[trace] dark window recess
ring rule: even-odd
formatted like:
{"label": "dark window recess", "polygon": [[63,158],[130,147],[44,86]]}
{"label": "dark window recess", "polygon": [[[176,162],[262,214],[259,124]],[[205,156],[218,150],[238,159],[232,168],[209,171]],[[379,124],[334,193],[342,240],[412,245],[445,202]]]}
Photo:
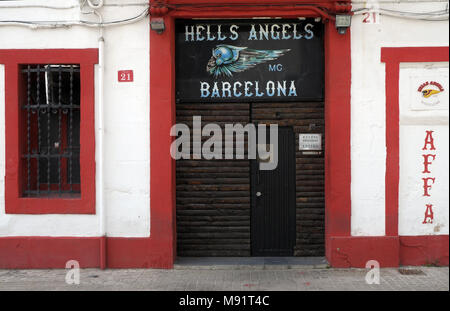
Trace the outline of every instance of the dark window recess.
{"label": "dark window recess", "polygon": [[20,69],[20,91],[19,98],[21,106],[20,125],[21,172],[22,197],[80,197],[80,65],[22,65]]}

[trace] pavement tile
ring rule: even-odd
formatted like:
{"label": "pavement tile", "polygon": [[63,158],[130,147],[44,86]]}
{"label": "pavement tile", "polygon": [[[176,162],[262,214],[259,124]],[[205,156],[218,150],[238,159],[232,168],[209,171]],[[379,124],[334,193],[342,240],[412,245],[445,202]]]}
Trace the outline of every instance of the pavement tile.
{"label": "pavement tile", "polygon": [[334,291],[339,290],[350,291],[354,290],[375,291],[398,290],[407,291],[412,290],[449,291],[449,267],[414,267],[423,271],[422,275],[401,275],[396,268],[380,269],[380,284],[366,284],[365,277],[368,270],[362,269],[315,269],[311,268],[299,269],[286,269],[281,266],[277,269],[263,269],[246,268],[234,269],[176,269],[172,270],[150,269],[80,269],[80,285],[67,285],[65,279],[68,270],[61,269],[17,270],[0,270],[0,290],[4,291],[29,290],[59,290],[63,291],[96,290],[118,291],[123,290],[204,291],[217,290],[228,291],[232,290],[253,291],[259,290],[288,291],[302,290],[306,291],[327,290]]}

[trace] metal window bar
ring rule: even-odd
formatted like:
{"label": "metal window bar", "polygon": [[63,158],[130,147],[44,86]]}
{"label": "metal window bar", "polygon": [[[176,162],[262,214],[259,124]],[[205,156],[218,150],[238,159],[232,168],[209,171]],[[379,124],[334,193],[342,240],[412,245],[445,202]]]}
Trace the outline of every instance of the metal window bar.
{"label": "metal window bar", "polygon": [[66,65],[60,64],[34,65],[30,64],[21,67],[21,72],[23,76],[26,97],[21,104],[22,111],[21,118],[27,119],[20,123],[26,125],[21,144],[23,167],[23,183],[22,197],[72,197],[81,195],[80,163],[80,65]]}

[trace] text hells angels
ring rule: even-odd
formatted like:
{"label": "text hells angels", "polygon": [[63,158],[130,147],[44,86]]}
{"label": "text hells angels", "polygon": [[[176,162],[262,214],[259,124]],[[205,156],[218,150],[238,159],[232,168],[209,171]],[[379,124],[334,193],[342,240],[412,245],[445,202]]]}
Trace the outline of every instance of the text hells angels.
{"label": "text hells angels", "polygon": [[[304,25],[293,23],[286,23],[284,24],[252,24],[247,40],[251,41],[252,40],[260,41],[265,40],[297,40],[304,39],[309,40],[314,38],[313,24],[308,23]],[[220,25],[203,25],[199,24],[197,25],[185,26],[185,41],[223,41],[228,39],[234,41],[238,39],[241,34],[238,32],[239,26],[234,24],[228,26]]]}

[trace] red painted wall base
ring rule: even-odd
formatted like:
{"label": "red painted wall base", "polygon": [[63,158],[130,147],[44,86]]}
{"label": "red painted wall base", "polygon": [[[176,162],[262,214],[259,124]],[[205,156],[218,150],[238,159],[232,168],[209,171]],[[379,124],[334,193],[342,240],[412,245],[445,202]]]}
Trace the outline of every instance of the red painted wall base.
{"label": "red painted wall base", "polygon": [[397,267],[403,265],[428,265],[449,266],[449,235],[437,235],[435,236],[399,236],[363,237],[331,237],[329,240],[329,250],[330,254],[328,260],[332,267],[341,268],[350,267],[365,268],[366,261],[373,260],[377,260],[381,267]]}
{"label": "red painted wall base", "polygon": [[[80,268],[96,268],[101,266],[100,257],[101,241],[102,237],[5,237],[0,239],[0,269],[6,269],[65,268],[66,262],[70,260],[77,260],[80,264]],[[173,267],[173,252],[169,242],[160,240],[156,241],[149,238],[106,238],[106,268],[164,268],[169,269]]]}
{"label": "red painted wall base", "polygon": [[[438,265],[449,266],[449,235],[440,235],[437,236],[371,237],[329,237],[330,254],[327,259],[332,267],[339,268],[353,267],[364,268],[367,261],[372,259],[380,262],[381,267],[396,267],[400,265]],[[93,268],[100,267],[100,255],[101,237],[5,237],[0,239],[0,269],[65,268],[66,261],[73,260],[79,261],[81,268]],[[106,238],[106,268],[173,268],[174,257],[170,241],[160,240],[156,241],[150,238]]]}
{"label": "red painted wall base", "polygon": [[380,264],[381,267],[395,267],[399,266],[399,238],[394,236],[370,237],[331,237],[329,241],[329,258],[327,258],[332,267],[346,268],[351,267],[365,268],[366,262],[370,260],[377,260]]}
{"label": "red painted wall base", "polygon": [[401,265],[428,265],[449,266],[449,235],[441,235],[433,236],[400,236],[400,261]]}

